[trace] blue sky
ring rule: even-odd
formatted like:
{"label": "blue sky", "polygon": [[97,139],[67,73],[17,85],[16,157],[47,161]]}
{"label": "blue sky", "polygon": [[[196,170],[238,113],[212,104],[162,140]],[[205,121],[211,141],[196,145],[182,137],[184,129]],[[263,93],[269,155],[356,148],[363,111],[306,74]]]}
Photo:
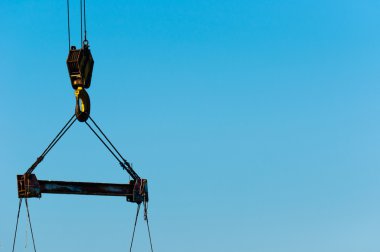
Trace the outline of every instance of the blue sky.
{"label": "blue sky", "polygon": [[[380,147],[379,117],[380,107],[380,1],[359,1],[292,0],[286,1],[95,1],[87,0],[88,36],[95,61],[92,85],[89,91],[93,117],[142,177],[149,179],[150,199],[149,217],[155,251],[321,252],[379,251],[380,219],[379,183]],[[75,100],[66,69],[67,45],[66,1],[19,1],[1,0],[0,5],[1,59],[0,140],[1,176],[0,251],[11,251],[17,207],[16,175],[26,171],[74,111]],[[30,208],[38,251],[88,251],[126,251],[129,246],[136,206],[128,203],[122,198],[45,195],[40,199],[30,199]],[[77,123],[48,155],[35,172],[40,179],[126,183],[129,178],[107,151],[83,124]],[[26,235],[26,215],[24,207],[21,213],[17,250],[32,251],[30,232]],[[141,216],[135,238],[135,251],[149,251],[147,231]],[[79,3],[72,1],[72,43],[79,45]]]}

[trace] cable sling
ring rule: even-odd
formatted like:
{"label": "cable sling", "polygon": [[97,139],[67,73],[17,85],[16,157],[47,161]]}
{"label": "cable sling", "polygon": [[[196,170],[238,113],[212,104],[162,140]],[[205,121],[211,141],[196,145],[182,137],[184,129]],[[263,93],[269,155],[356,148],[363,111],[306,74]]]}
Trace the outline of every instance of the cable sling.
{"label": "cable sling", "polygon": [[[133,169],[130,164],[120,153],[108,138],[96,123],[92,118],[93,117],[89,116],[90,121],[94,124],[96,128],[114,150],[113,152],[111,149],[100,136],[86,120],[86,124],[90,129],[103,144],[110,152],[112,154],[122,167],[122,168],[128,172],[131,177],[135,180],[140,178],[137,174]],[[114,153],[117,152],[118,156]]]}
{"label": "cable sling", "polygon": [[29,223],[30,228],[31,232],[32,239],[33,243],[34,251],[36,252],[36,248],[35,243],[33,231],[31,221],[29,210],[29,208],[27,198],[25,198],[25,200],[27,212]]}
{"label": "cable sling", "polygon": [[147,212],[148,208],[148,204],[145,199],[144,197],[144,220],[146,221],[147,225],[148,232],[150,244],[151,250],[151,252],[153,252],[153,247],[152,242],[150,229],[149,224],[148,216]]}
{"label": "cable sling", "polygon": [[[22,203],[22,198],[20,198],[19,201],[18,213],[17,215],[15,231],[14,236],[12,250],[12,252],[14,252],[15,248],[16,239],[17,237],[17,233],[19,221],[20,212]],[[33,243],[34,252],[36,252],[35,240],[34,237],[31,220],[27,198],[25,198],[25,202],[26,206],[27,214],[29,225],[31,232],[32,239]]]}
{"label": "cable sling", "polygon": [[18,226],[19,220],[20,211],[22,203],[22,199],[20,197],[19,201],[18,212],[16,221],[16,225],[14,234],[13,245],[12,252],[14,252],[16,239],[17,235]]}
{"label": "cable sling", "polygon": [[27,171],[26,174],[31,174],[38,165],[50,151],[63,136],[70,128],[76,120],[75,116],[74,114],[59,132],[56,136],[51,142],[48,146],[43,152],[32,165]]}
{"label": "cable sling", "polygon": [[137,223],[139,213],[140,207],[141,204],[138,204],[137,209],[135,220],[133,231],[131,242],[130,247],[130,252],[132,252],[132,247],[134,239],[135,231]]}

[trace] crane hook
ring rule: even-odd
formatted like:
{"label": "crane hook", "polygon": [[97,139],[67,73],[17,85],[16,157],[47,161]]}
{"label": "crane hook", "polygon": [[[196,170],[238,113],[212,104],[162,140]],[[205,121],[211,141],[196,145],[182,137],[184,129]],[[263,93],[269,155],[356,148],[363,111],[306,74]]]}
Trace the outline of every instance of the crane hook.
{"label": "crane hook", "polygon": [[76,101],[75,112],[76,118],[77,116],[78,121],[83,122],[87,121],[88,118],[90,114],[90,99],[88,94],[85,89],[81,88],[83,87],[78,87],[75,91]]}

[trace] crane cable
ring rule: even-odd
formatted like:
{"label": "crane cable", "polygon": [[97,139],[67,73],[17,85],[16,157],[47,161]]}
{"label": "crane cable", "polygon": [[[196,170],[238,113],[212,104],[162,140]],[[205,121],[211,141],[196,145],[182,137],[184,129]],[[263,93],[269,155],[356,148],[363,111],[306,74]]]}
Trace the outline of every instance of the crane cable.
{"label": "crane cable", "polygon": [[33,243],[34,251],[36,252],[36,248],[35,243],[33,231],[31,221],[29,210],[27,198],[25,198],[25,200],[27,212],[29,223],[30,228],[31,232],[32,239]]}
{"label": "crane cable", "polygon": [[[80,30],[81,43],[79,44],[82,44],[82,42],[88,42],[87,40],[87,36],[86,17],[86,0],[80,0],[80,23],[81,31]],[[68,39],[69,51],[71,48],[71,38],[70,19],[70,0],[68,0],[66,1],[67,9],[67,15],[68,33]],[[83,25],[84,27],[84,41],[83,38]]]}
{"label": "crane cable", "polygon": [[14,236],[13,245],[12,252],[14,252],[15,245],[17,234],[18,225],[20,212],[21,207],[22,203],[22,199],[20,197],[19,202],[18,213],[17,215],[16,224]]}
{"label": "crane cable", "polygon": [[70,28],[70,7],[69,0],[67,0],[67,10],[68,26],[68,39],[69,51],[71,48],[71,43]]}
{"label": "crane cable", "polygon": [[[19,201],[18,213],[17,215],[15,231],[14,236],[13,243],[12,252],[14,252],[15,248],[15,246],[17,235],[18,226],[20,213],[22,202],[22,198],[20,198]],[[25,198],[25,202],[26,206],[27,214],[29,225],[31,232],[32,239],[33,243],[33,247],[35,252],[37,251],[36,249],[34,237],[31,221],[31,217],[30,216],[28,203],[27,198]]]}
{"label": "crane cable", "polygon": [[145,196],[144,198],[144,202],[143,200],[144,206],[144,220],[146,221],[147,225],[148,232],[150,244],[151,250],[151,252],[153,252],[153,247],[152,242],[150,229],[149,224],[148,216],[147,212],[148,208],[148,201],[147,203]]}
{"label": "crane cable", "polygon": [[83,0],[84,5],[83,3],[84,12],[83,10],[84,20],[84,41],[87,42],[87,35],[86,20],[86,0]]}
{"label": "crane cable", "polygon": [[[140,178],[137,174],[133,169],[131,165],[120,153],[105,134],[98,125],[92,118],[93,117],[89,116],[90,121],[93,123],[96,128],[105,139],[108,143],[110,146],[108,146],[105,142],[89,123],[86,121],[85,123],[96,136],[110,152],[112,154],[122,167],[122,168],[128,172],[131,177],[135,180],[140,179]],[[114,151],[111,150],[110,145],[112,148]]]}
{"label": "crane cable", "polygon": [[[98,138],[111,153],[116,159],[122,167],[124,169],[130,174],[133,179],[138,179],[140,178],[137,174],[133,169],[129,162],[124,158],[116,148],[105,134],[91,117],[88,118],[92,121],[96,128],[106,140],[109,144],[114,150],[113,152],[111,149],[99,135],[91,126],[91,125],[86,122],[86,124],[90,129]],[[73,115],[55,137],[48,146],[27,171],[26,174],[31,174],[38,165],[50,151],[71,127],[77,119],[76,120],[75,115]],[[116,152],[119,156],[119,157],[114,153]]]}
{"label": "crane cable", "polygon": [[83,27],[82,29],[83,24],[83,20],[82,16],[83,10],[82,12],[82,7],[83,3],[82,5],[82,0],[80,0],[80,18],[81,26],[80,24],[81,30],[81,36],[80,34],[81,38],[81,44],[83,40],[82,35],[83,37]]}
{"label": "crane cable", "polygon": [[[153,252],[153,248],[151,236],[149,224],[147,212],[148,207],[147,202],[144,196],[144,202],[143,200],[144,208],[144,220],[146,221],[147,225],[147,226],[149,237],[151,252]],[[138,203],[136,215],[134,225],[131,242],[130,247],[130,252],[132,252],[132,247],[134,239],[135,231],[137,223],[141,203]]]}
{"label": "crane cable", "polygon": [[137,223],[139,212],[141,203],[139,203],[137,207],[137,210],[135,219],[133,231],[132,236],[130,247],[130,252],[132,252],[132,247],[134,239],[135,231]]}
{"label": "crane cable", "polygon": [[51,142],[48,146],[43,152],[32,165],[27,171],[26,174],[31,174],[38,165],[50,151],[63,136],[70,128],[77,119],[75,117],[75,113],[68,121]]}

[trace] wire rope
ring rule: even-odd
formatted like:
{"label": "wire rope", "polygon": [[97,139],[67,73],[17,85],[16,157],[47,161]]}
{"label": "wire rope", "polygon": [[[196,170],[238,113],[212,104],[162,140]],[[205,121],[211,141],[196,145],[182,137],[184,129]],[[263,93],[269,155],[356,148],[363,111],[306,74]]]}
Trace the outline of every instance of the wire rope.
{"label": "wire rope", "polygon": [[147,226],[149,238],[151,250],[151,252],[153,252],[153,247],[152,242],[150,229],[148,217],[147,211],[148,209],[148,204],[145,199],[145,196],[144,199],[144,218],[147,224]]}
{"label": "wire rope", "polygon": [[135,220],[133,231],[132,236],[130,247],[130,252],[132,251],[132,249],[134,238],[136,228],[137,224],[138,217],[140,208],[140,204],[138,204],[137,209]]}
{"label": "wire rope", "polygon": [[36,249],[34,236],[32,227],[30,215],[29,210],[27,198],[25,198],[25,200],[27,212],[29,223],[30,228],[31,232],[32,239],[33,243],[34,251],[36,252]]}
{"label": "wire rope", "polygon": [[[19,201],[18,211],[17,215],[16,224],[14,235],[12,250],[12,252],[14,252],[15,248],[16,239],[17,237],[17,233],[19,221],[20,212],[23,198],[20,198]],[[34,250],[36,252],[35,240],[34,237],[31,220],[28,203],[27,198],[25,198],[25,202],[26,206],[28,220],[32,238]]]}
{"label": "wire rope", "polygon": [[140,178],[133,169],[131,165],[120,153],[112,143],[101,129],[93,119],[92,119],[90,115],[89,117],[91,121],[95,126],[108,142],[111,146],[116,152],[123,161],[126,166],[128,171],[133,178],[136,179]]}
{"label": "wire rope", "polygon": [[68,37],[69,51],[71,48],[71,41],[70,26],[70,7],[69,0],[67,0],[67,10],[68,26]]}
{"label": "wire rope", "polygon": [[82,4],[83,6],[82,1],[84,0],[80,0],[80,18],[81,26],[80,24],[81,30],[81,35],[80,33],[81,40],[80,44],[82,44],[83,38],[83,30],[82,26],[83,24],[82,11],[83,13],[82,8]]}
{"label": "wire rope", "polygon": [[90,129],[97,137],[110,152],[116,159],[118,162],[122,164],[122,162],[120,160],[115,154],[103,140],[99,135],[91,126],[92,125],[89,125],[87,121],[85,122],[86,124]]}
{"label": "wire rope", "polygon": [[17,235],[18,226],[19,220],[20,211],[22,203],[22,199],[20,197],[19,201],[18,212],[16,222],[15,232],[14,234],[13,245],[12,252],[14,252],[16,239]]}
{"label": "wire rope", "polygon": [[[100,136],[91,126],[87,121],[86,124],[97,137],[116,159],[122,167],[122,168],[126,170],[133,179],[138,179],[140,178],[137,174],[133,169],[130,164],[120,153],[108,138],[105,134],[91,117],[92,116],[88,116],[97,129],[106,140],[109,144],[114,150],[113,152],[111,149]],[[117,153],[119,157],[115,154],[115,152]]]}
{"label": "wire rope", "polygon": [[76,120],[75,116],[74,114],[59,132],[56,136],[50,143],[48,146],[27,171],[26,174],[31,174],[38,165],[50,151],[63,136],[73,124]]}
{"label": "wire rope", "polygon": [[83,4],[84,10],[84,41],[87,41],[87,35],[86,20],[86,0],[83,0],[84,6]]}
{"label": "wire rope", "polygon": [[149,238],[151,250],[153,252],[153,247],[152,242],[150,229],[149,224],[148,218],[146,218],[147,227],[148,231]]}

